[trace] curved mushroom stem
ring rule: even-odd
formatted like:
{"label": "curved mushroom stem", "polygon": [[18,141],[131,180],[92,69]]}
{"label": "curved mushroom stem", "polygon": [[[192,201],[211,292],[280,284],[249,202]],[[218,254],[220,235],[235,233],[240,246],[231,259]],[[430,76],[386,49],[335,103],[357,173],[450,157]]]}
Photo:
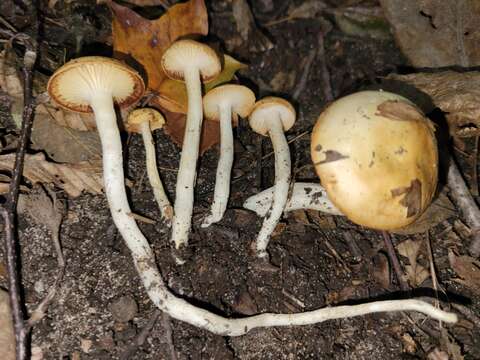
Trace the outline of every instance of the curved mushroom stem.
{"label": "curved mushroom stem", "polygon": [[173,216],[173,209],[166,194],[161,180],[159,174],[156,159],[155,148],[149,121],[145,121],[140,124],[140,129],[144,144],[146,155],[146,160],[147,174],[156,200],[162,215],[167,221],[170,226]]}
{"label": "curved mushroom stem", "polygon": [[150,298],[157,307],[174,318],[223,336],[237,336],[245,334],[255,328],[271,326],[283,326],[312,324],[331,319],[362,315],[374,312],[411,310],[421,312],[436,319],[447,322],[457,322],[457,315],[442,311],[423,301],[411,300],[383,301],[351,306],[332,307],[299,314],[265,314],[239,319],[228,319],[194,306],[172,294],[166,287],[156,266],[155,259],[147,240],[141,232],[133,218],[129,216],[130,210],[125,190],[121,141],[114,110],[111,95],[105,93],[97,95],[92,101],[91,106],[94,112],[102,145],[103,157],[104,185],[113,220],[125,241],[132,255],[135,265]]}
{"label": "curved mushroom stem", "polygon": [[[343,215],[329,199],[325,190],[320,184],[316,183],[296,182],[293,186],[293,190],[284,210],[284,213],[291,211],[302,209],[314,210],[333,215]],[[275,187],[271,187],[263,191],[248,198],[243,204],[244,208],[255,212],[258,216],[263,217],[265,216],[272,205]]]}
{"label": "curved mushroom stem", "polygon": [[188,237],[193,209],[194,195],[194,188],[196,177],[196,170],[203,116],[201,86],[200,75],[198,69],[189,69],[184,75],[188,98],[188,109],[180,162],[178,172],[176,188],[176,196],[174,206],[174,214],[172,230],[172,239],[177,249],[188,244]]}
{"label": "curved mushroom stem", "polygon": [[230,179],[233,162],[234,152],[233,138],[232,121],[232,113],[230,104],[223,104],[220,108],[220,133],[221,137],[220,148],[220,155],[216,175],[216,180],[214,194],[214,198],[211,209],[211,213],[204,220],[201,226],[205,228],[221,220],[226,209],[230,191]]}
{"label": "curved mushroom stem", "polygon": [[271,139],[273,147],[275,159],[275,182],[272,206],[264,219],[261,229],[256,240],[256,256],[262,258],[268,257],[266,250],[271,235],[279,221],[283,212],[287,202],[291,175],[291,164],[290,153],[288,145],[280,119],[268,119],[269,135]]}

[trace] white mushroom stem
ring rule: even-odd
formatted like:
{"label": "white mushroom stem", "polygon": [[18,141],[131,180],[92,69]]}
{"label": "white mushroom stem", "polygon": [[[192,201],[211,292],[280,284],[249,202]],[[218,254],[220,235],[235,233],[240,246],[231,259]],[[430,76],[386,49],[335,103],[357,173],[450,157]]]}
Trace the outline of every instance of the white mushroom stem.
{"label": "white mushroom stem", "polygon": [[[333,215],[343,215],[329,199],[325,190],[322,186],[316,183],[297,182],[293,185],[293,189],[285,207],[284,213],[291,211],[302,209],[321,211],[322,212]],[[263,217],[265,216],[272,205],[275,186],[263,191],[248,198],[243,204],[244,208],[255,212],[258,216]]]}
{"label": "white mushroom stem", "polygon": [[211,213],[205,218],[201,226],[206,227],[221,220],[226,210],[230,192],[230,180],[234,154],[233,132],[232,125],[232,112],[230,103],[220,105],[220,155],[217,168],[214,194],[214,198],[211,209]]}
{"label": "white mushroom stem", "polygon": [[288,145],[280,119],[270,119],[265,121],[268,128],[268,133],[272,142],[275,159],[275,181],[272,206],[264,219],[262,226],[256,240],[256,253],[258,257],[263,258],[268,256],[266,249],[271,235],[279,221],[283,212],[287,202],[291,175],[291,164],[290,153]]}
{"label": "white mushroom stem", "polygon": [[161,180],[159,174],[156,159],[155,148],[149,121],[143,121],[140,125],[140,129],[144,144],[146,155],[146,161],[147,173],[154,195],[163,217],[170,223],[173,217],[173,209],[166,194]]}
{"label": "white mushroom stem", "polygon": [[196,177],[196,169],[199,150],[201,130],[203,117],[201,85],[200,74],[197,68],[184,71],[184,78],[187,90],[188,100],[188,106],[186,124],[178,173],[176,188],[176,196],[174,206],[174,216],[172,230],[172,241],[174,242],[176,249],[188,244],[188,237],[193,209],[194,195],[194,188]]}
{"label": "white mushroom stem", "polygon": [[425,302],[417,300],[407,300],[383,301],[351,306],[330,307],[309,312],[296,314],[263,314],[241,319],[228,319],[194,306],[172,294],[166,287],[156,266],[155,259],[147,240],[139,229],[134,219],[129,216],[130,209],[125,190],[122,153],[122,146],[118,129],[111,95],[105,92],[95,95],[92,99],[91,106],[94,112],[102,145],[103,159],[104,185],[113,220],[125,241],[132,255],[135,265],[150,298],[157,307],[174,318],[223,336],[237,336],[245,334],[255,328],[271,326],[283,326],[312,324],[332,319],[363,315],[369,313],[391,311],[419,311],[438,320],[446,322],[457,322],[457,315],[442,311]]}

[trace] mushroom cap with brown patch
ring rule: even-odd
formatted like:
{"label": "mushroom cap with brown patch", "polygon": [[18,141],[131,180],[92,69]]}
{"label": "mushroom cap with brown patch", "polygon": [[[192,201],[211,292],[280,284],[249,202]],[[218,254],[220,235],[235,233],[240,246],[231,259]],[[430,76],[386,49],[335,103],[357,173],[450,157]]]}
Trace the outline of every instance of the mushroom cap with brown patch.
{"label": "mushroom cap with brown patch", "polygon": [[150,122],[150,130],[152,131],[163,128],[165,123],[165,119],[163,115],[158,111],[152,108],[142,108],[133,110],[128,116],[126,127],[127,132],[141,133],[140,124],[144,122]]}
{"label": "mushroom cap with brown patch", "polygon": [[268,133],[269,128],[266,124],[267,120],[278,118],[281,122],[284,131],[288,131],[294,124],[296,119],[296,113],[294,108],[287,100],[276,97],[266,97],[261,100],[256,102],[252,111],[249,117],[249,124],[252,129],[259,134],[266,136]]}
{"label": "mushroom cap with brown patch", "polygon": [[145,89],[145,85],[140,75],[134,70],[120,61],[110,58],[95,56],[90,56],[71,60],[55,71],[55,73],[51,76],[47,85],[47,90],[51,98],[60,106],[70,111],[86,113],[92,112],[90,105],[90,100],[96,91],[105,91],[110,92],[114,100],[119,107],[127,107],[133,104],[143,96]]}
{"label": "mushroom cap with brown patch", "polygon": [[[231,111],[233,115],[238,115],[243,118],[247,117],[251,112],[255,104],[255,94],[246,86],[234,84],[225,84],[217,87],[209,91],[203,98],[203,109],[205,117],[210,120],[219,121],[220,119],[220,109],[222,105],[227,105],[231,107]],[[232,121],[236,123],[237,116],[232,116]]]}
{"label": "mushroom cap with brown patch", "polygon": [[192,40],[179,40],[173,43],[164,53],[161,60],[161,65],[163,70],[168,77],[175,80],[184,81],[184,72],[188,69],[193,68],[197,68],[203,82],[209,82],[216,78],[221,71],[221,63],[219,58],[214,50],[205,44]]}
{"label": "mushroom cap with brown patch", "polygon": [[430,203],[435,192],[437,182],[438,164],[437,145],[432,124],[415,105],[405,98],[396,94],[380,91],[363,91],[342,98],[329,105],[319,117],[313,129],[311,141],[311,154],[316,171],[332,202],[354,223],[371,228],[385,230],[400,228],[413,222],[420,216]]}

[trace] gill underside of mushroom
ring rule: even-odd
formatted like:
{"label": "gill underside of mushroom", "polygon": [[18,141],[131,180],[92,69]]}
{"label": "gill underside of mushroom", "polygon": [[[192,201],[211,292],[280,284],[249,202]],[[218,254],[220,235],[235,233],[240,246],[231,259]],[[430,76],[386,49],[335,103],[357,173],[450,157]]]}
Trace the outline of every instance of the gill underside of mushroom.
{"label": "gill underside of mushroom", "polygon": [[226,210],[230,191],[230,180],[234,154],[233,138],[231,106],[224,105],[220,107],[220,133],[221,137],[220,142],[220,155],[217,168],[214,194],[214,198],[209,215],[204,220],[201,226],[206,227],[221,220]]}
{"label": "gill underside of mushroom", "polygon": [[176,189],[176,196],[174,206],[174,215],[172,229],[172,241],[177,249],[188,244],[189,231],[191,226],[194,197],[194,188],[196,177],[196,169],[199,150],[201,128],[203,118],[202,99],[200,75],[198,69],[192,69],[184,72],[185,84],[187,88],[188,102],[188,109],[184,137],[180,162],[178,170]]}
{"label": "gill underside of mushroom", "polygon": [[113,220],[131,253],[137,270],[150,299],[160,309],[176,319],[223,336],[237,336],[245,334],[254,328],[276,326],[307,325],[333,319],[362,315],[375,312],[396,311],[418,311],[439,320],[447,322],[454,322],[458,319],[455,314],[442,311],[425,302],[417,300],[403,300],[383,301],[350,306],[330,307],[304,313],[294,314],[263,314],[240,319],[228,319],[197,307],[176,296],[167,289],[158,270],[153,253],[147,240],[138,227],[133,217],[129,216],[131,210],[127,199],[124,182],[122,147],[111,96],[104,94],[92,100],[91,106],[94,111],[102,146],[103,158],[105,191],[110,208]]}
{"label": "gill underside of mushroom", "polygon": [[150,127],[150,123],[148,121],[140,123],[140,126],[146,154],[146,161],[147,173],[152,189],[153,193],[162,215],[167,221],[170,227],[173,216],[173,209],[166,194],[161,180],[159,174],[157,164],[153,137],[152,136]]}
{"label": "gill underside of mushroom", "polygon": [[287,202],[291,175],[291,164],[290,153],[288,145],[280,119],[271,119],[266,123],[269,129],[268,133],[272,142],[275,159],[275,181],[272,206],[264,219],[263,223],[256,240],[255,247],[257,257],[262,258],[268,257],[266,249],[272,233],[279,221],[282,215]]}
{"label": "gill underside of mushroom", "polygon": [[[342,215],[342,214],[329,199],[325,190],[319,183],[295,182],[293,188],[285,206],[284,213],[296,210],[304,209],[305,210],[314,210],[333,215]],[[263,191],[250,197],[243,203],[243,207],[248,210],[254,211],[258,216],[263,217],[266,215],[272,204],[274,191],[275,187],[271,187]]]}

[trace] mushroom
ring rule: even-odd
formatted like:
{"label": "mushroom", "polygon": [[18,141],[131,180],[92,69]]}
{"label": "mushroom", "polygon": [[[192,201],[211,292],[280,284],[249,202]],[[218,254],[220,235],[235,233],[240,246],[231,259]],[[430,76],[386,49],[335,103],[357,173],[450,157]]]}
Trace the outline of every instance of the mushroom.
{"label": "mushroom", "polygon": [[252,129],[259,134],[264,136],[268,135],[271,139],[275,158],[275,181],[272,207],[264,220],[261,228],[255,243],[255,251],[258,258],[268,258],[266,250],[270,237],[278,222],[283,212],[287,202],[291,175],[291,162],[289,149],[284,132],[289,130],[293,125],[295,121],[296,115],[294,108],[288,101],[277,97],[266,97],[256,103],[249,117],[249,122]]}
{"label": "mushroom", "polygon": [[52,99],[65,109],[80,112],[93,112],[101,140],[104,172],[104,186],[113,220],[131,252],[138,272],[150,298],[157,307],[174,318],[223,336],[237,336],[245,334],[253,329],[263,327],[313,324],[331,319],[362,315],[375,312],[390,311],[419,311],[444,322],[457,322],[457,315],[442,311],[423,301],[413,300],[382,301],[350,306],[331,307],[298,314],[277,314],[267,313],[240,319],[229,319],[195,306],[176,296],[167,288],[155,264],[155,258],[146,238],[139,229],[133,217],[129,216],[130,209],[125,191],[121,142],[114,109],[114,101],[120,106],[127,106],[134,103],[143,94],[144,84],[140,76],[134,71],[118,61],[100,57],[86,57],[71,61],[56,71],[49,80],[47,88]]}
{"label": "mushroom", "polygon": [[209,119],[215,120],[220,122],[220,155],[216,175],[214,198],[210,213],[204,220],[201,226],[206,227],[221,220],[226,209],[230,191],[230,177],[233,161],[234,151],[232,121],[236,121],[238,115],[241,117],[247,117],[252,110],[255,103],[255,94],[248,88],[242,85],[226,84],[215,88],[211,90],[204,96],[203,100],[204,116]]}
{"label": "mushroom", "polygon": [[315,169],[332,203],[354,223],[375,229],[388,230],[404,227],[417,219],[430,203],[435,192],[437,181],[438,154],[433,125],[413,103],[399,95],[382,91],[363,91],[342,98],[329,105],[319,117],[312,132],[311,153]]}
{"label": "mushroom", "polygon": [[[314,210],[333,215],[343,215],[332,203],[329,199],[324,188],[318,183],[296,182],[294,185],[284,210],[284,213],[296,210],[303,209]],[[246,199],[243,204],[244,208],[255,212],[258,216],[263,217],[267,214],[272,205],[275,187],[271,187]]]}
{"label": "mushroom", "polygon": [[177,179],[172,232],[172,239],[177,249],[188,244],[188,237],[193,209],[194,193],[194,186],[196,175],[196,166],[198,155],[203,116],[201,82],[207,82],[212,80],[221,72],[221,63],[214,50],[204,44],[191,40],[180,40],[173,43],[165,52],[162,57],[161,63],[163,70],[167,76],[175,80],[184,81],[187,89],[188,103],[187,116],[181,156]]}
{"label": "mushroom", "polygon": [[165,121],[164,117],[157,110],[150,108],[135,109],[129,114],[126,126],[127,131],[135,133],[141,133],[145,147],[147,174],[156,200],[162,215],[167,221],[169,225],[173,217],[173,209],[169,201],[160,178],[157,166],[154,142],[152,135],[152,131],[163,128]]}

